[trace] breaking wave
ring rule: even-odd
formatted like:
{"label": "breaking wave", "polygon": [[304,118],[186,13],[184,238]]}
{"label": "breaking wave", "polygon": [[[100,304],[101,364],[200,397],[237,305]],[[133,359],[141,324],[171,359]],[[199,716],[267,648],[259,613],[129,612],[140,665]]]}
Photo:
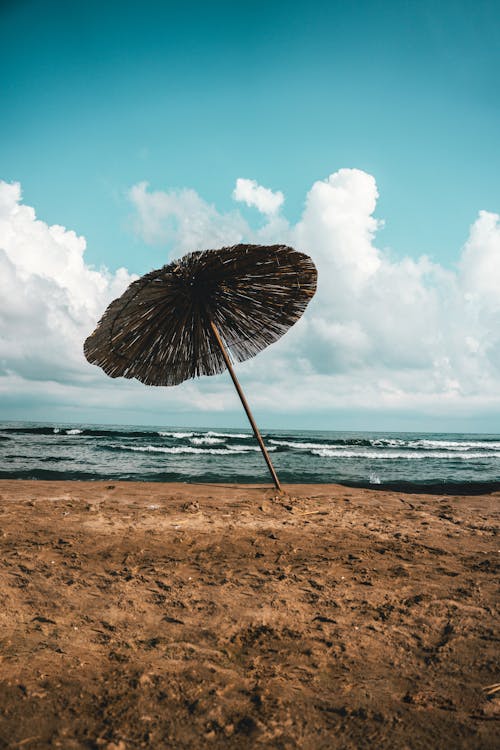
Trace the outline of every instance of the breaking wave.
{"label": "breaking wave", "polygon": [[212,445],[223,444],[224,440],[220,438],[214,437],[204,436],[206,437],[194,437],[190,438],[190,442],[194,445]]}
{"label": "breaking wave", "polygon": [[[130,451],[142,453],[188,454],[219,455],[227,455],[240,454],[250,452],[260,452],[259,446],[241,446],[237,445],[231,446],[227,446],[223,448],[206,448],[187,446],[174,446],[170,447],[164,446],[154,446],[150,445],[144,446],[118,445],[120,446],[109,446],[109,450],[117,450]],[[272,447],[267,450],[273,451],[277,449]]]}
{"label": "breaking wave", "polygon": [[158,435],[161,437],[169,437],[177,439],[191,438],[196,434],[192,432],[176,432],[158,431]]}
{"label": "breaking wave", "polygon": [[[485,453],[467,453],[455,452],[452,454],[442,451],[436,451],[429,455],[428,453],[416,451],[366,451],[332,450],[328,448],[310,450],[312,454],[324,458],[334,458],[338,459],[355,458],[367,458],[373,460],[422,460],[432,458],[440,458],[466,460],[470,460],[485,459]],[[500,452],[489,452],[487,458],[500,458]]]}
{"label": "breaking wave", "polygon": [[228,433],[212,431],[209,431],[205,434],[210,437],[230,438],[241,439],[247,439],[253,436],[249,433]]}

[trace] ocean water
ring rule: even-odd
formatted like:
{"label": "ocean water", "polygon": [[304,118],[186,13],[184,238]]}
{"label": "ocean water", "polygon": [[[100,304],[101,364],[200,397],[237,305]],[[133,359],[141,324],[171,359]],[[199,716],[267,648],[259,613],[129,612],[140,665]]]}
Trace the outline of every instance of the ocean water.
{"label": "ocean water", "polygon": [[[47,479],[270,483],[268,471],[251,430],[168,427],[106,426],[83,424],[50,424],[11,422],[0,424],[0,478]],[[340,483],[353,486],[435,491],[478,492],[500,490],[500,435],[273,430],[262,433],[279,477],[284,483]]]}

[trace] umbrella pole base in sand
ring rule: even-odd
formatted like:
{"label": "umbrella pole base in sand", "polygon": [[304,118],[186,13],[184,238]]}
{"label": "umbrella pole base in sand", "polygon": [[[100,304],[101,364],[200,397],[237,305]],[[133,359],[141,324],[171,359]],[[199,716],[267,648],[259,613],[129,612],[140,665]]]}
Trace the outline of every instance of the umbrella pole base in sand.
{"label": "umbrella pole base in sand", "polygon": [[281,492],[282,490],[279,480],[261,436],[243,392],[239,383],[224,345],[217,328],[213,321],[210,321],[210,325],[222,354],[225,362],[251,426],[268,467],[272,478],[277,490]]}

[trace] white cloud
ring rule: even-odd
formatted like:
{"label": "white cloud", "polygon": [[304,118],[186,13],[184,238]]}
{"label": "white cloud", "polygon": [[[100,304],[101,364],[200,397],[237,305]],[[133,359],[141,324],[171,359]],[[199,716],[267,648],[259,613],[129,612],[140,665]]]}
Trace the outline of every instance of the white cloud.
{"label": "white cloud", "polygon": [[111,275],[106,269],[95,270],[86,265],[83,258],[86,246],[85,239],[59,225],[50,226],[36,218],[34,209],[22,204],[20,184],[0,182],[0,371],[3,375],[13,373],[29,380],[64,381],[80,378],[86,370],[82,350],[82,340],[93,327],[107,304],[125,289],[133,278],[123,267]]}
{"label": "white cloud", "polygon": [[305,207],[301,220],[293,230],[294,244],[310,251],[319,266],[325,265],[325,272],[319,276],[319,283],[333,294],[351,295],[359,293],[381,265],[381,257],[373,242],[376,231],[382,224],[373,217],[378,195],[375,179],[371,176],[357,169],[342,169],[325,180],[315,182],[307,195]]}
{"label": "white cloud", "polygon": [[256,207],[262,214],[271,215],[276,213],[284,203],[284,194],[280,191],[275,192],[260,185],[254,180],[242,178],[238,178],[233,193],[233,198],[237,201],[243,202],[250,207]]}
{"label": "white cloud", "polygon": [[145,242],[152,244],[173,244],[179,253],[195,249],[235,244],[241,241],[248,229],[247,225],[238,212],[223,214],[219,213],[214,206],[207,203],[192,189],[173,190],[168,192],[160,191],[150,191],[148,182],[140,182],[129,189],[128,196],[135,209],[135,229]]}
{"label": "white cloud", "polygon": [[[482,211],[473,224],[453,272],[423,257],[395,259],[377,247],[376,238],[382,223],[375,216],[378,193],[374,178],[358,169],[342,169],[310,187],[300,221],[291,226],[278,211],[284,197],[272,204],[265,190],[252,181],[238,179],[233,197],[256,206],[265,218],[262,226],[254,229],[237,209],[224,213],[202,199],[194,190],[151,191],[143,181],[129,190],[138,233],[149,243],[168,242],[172,258],[191,250],[243,242],[288,243],[311,254],[319,270],[318,292],[303,318],[281,341],[237,368],[254,408],[278,415],[339,410],[417,411],[435,419],[441,414],[473,415],[500,411],[500,216]],[[169,410],[171,423],[188,408],[210,411],[237,407],[226,378],[202,379],[174,389],[151,389],[126,381],[110,381],[84,362],[80,346],[111,298],[121,293],[132,277],[124,268],[114,274],[89,268],[84,261],[85,240],[72,232],[37,221],[33,210],[20,202],[20,186],[0,183],[0,317],[3,332],[0,341],[0,395],[8,381],[19,392],[40,394],[44,382],[65,380],[66,396],[86,393],[90,404],[108,403],[120,410],[132,394],[138,409],[161,403]],[[46,389],[55,400],[58,385]],[[33,379],[40,381],[36,388],[29,383]]]}

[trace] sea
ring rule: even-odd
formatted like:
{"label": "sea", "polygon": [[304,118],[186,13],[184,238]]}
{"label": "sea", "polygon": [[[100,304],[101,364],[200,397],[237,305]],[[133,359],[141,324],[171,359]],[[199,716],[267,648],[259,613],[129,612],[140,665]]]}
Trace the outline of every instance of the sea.
{"label": "sea", "polygon": [[[1,422],[0,427],[0,478],[9,479],[166,481],[206,483],[271,483],[268,470],[251,430],[169,427],[78,424],[56,424],[29,422]],[[500,434],[439,434],[435,433],[263,430],[262,435],[280,480],[285,483],[339,483],[347,486],[429,492],[473,494],[500,490]]]}

